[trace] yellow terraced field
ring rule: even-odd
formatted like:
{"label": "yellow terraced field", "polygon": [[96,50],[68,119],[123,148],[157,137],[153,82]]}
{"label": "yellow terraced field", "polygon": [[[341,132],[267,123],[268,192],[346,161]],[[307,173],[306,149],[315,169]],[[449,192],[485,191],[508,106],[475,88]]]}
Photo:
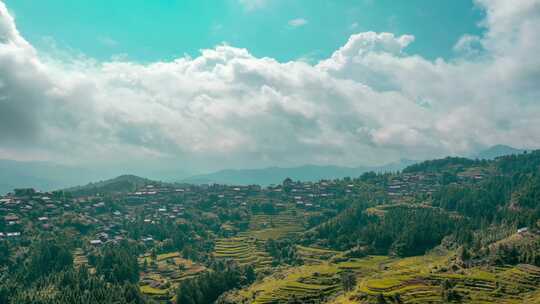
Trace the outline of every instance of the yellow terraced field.
{"label": "yellow terraced field", "polygon": [[444,255],[430,255],[401,259],[381,264],[381,268],[359,278],[356,290],[345,295],[338,296],[329,303],[336,304],[361,303],[380,303],[383,299],[388,303],[448,303],[443,297],[443,283],[450,284],[452,292],[456,294],[456,303],[531,303],[540,292],[540,268],[529,265],[524,265],[501,267],[490,267],[462,269],[452,272],[446,269],[452,253]]}
{"label": "yellow terraced field", "polygon": [[[272,275],[256,283],[251,286],[232,295],[230,301],[236,303],[245,302],[259,304],[285,303],[294,299],[303,303],[310,303],[325,300],[330,300],[342,291],[341,273],[345,271],[352,271],[359,275],[362,273],[370,273],[380,268],[381,265],[391,260],[390,258],[379,256],[371,256],[363,259],[352,259],[338,263],[334,263],[327,261],[321,261],[317,264],[285,268],[278,270]],[[339,252],[315,248],[304,247],[300,249],[312,253],[324,254],[331,253],[335,255],[342,254]]]}
{"label": "yellow terraced field", "polygon": [[271,258],[264,250],[264,243],[263,243],[253,238],[243,236],[245,237],[238,237],[222,239],[217,239],[213,254],[215,258],[226,259],[231,259],[242,265],[249,264],[255,266],[256,270],[264,269],[270,266],[272,262]]}
{"label": "yellow terraced field", "polygon": [[264,246],[266,241],[270,239],[277,239],[292,236],[305,230],[300,219],[295,215],[293,211],[286,211],[274,215],[260,214],[251,217],[248,231],[241,232],[235,237],[225,238],[216,240],[213,254],[214,258],[225,259],[232,259],[242,265],[253,265],[259,271],[271,267],[272,263],[272,259],[265,250]]}

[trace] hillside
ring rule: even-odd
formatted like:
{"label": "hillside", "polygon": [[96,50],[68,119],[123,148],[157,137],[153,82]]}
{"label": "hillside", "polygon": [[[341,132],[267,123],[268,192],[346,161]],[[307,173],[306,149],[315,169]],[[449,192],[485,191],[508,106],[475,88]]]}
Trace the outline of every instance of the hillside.
{"label": "hillside", "polygon": [[100,194],[123,193],[127,192],[134,191],[138,188],[150,184],[159,184],[157,182],[144,178],[133,175],[122,175],[112,179],[87,184],[87,185],[72,187],[64,190],[75,195],[81,195]]}
{"label": "hillside", "polygon": [[[522,155],[510,155],[490,161],[478,161],[462,158],[449,158],[428,161],[410,166],[402,174],[364,175],[360,180],[388,189],[391,195],[377,200],[359,200],[336,216],[298,236],[295,257],[301,257],[303,264],[279,269],[269,277],[239,291],[225,295],[222,303],[318,303],[344,304],[359,303],[534,303],[540,291],[540,180],[537,175],[540,164],[540,150]],[[425,189],[429,189],[429,196],[418,191],[411,193],[409,189]]]}

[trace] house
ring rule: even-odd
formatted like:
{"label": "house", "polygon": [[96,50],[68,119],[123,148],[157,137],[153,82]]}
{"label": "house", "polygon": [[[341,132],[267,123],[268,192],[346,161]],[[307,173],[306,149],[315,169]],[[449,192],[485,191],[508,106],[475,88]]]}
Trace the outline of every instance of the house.
{"label": "house", "polygon": [[4,218],[5,221],[8,222],[17,222],[19,219],[20,218],[16,215],[6,215]]}
{"label": "house", "polygon": [[98,246],[102,245],[102,241],[100,240],[92,240],[91,239],[90,244],[94,246]]}
{"label": "house", "polygon": [[11,204],[13,200],[10,198],[4,198],[0,199],[0,204]]}
{"label": "house", "polygon": [[103,241],[107,241],[109,239],[109,235],[107,233],[103,232],[97,234],[98,239],[99,239]]}
{"label": "house", "polygon": [[528,228],[526,227],[522,228],[521,228],[517,230],[518,235],[519,234],[523,234],[527,232],[528,232]]}
{"label": "house", "polygon": [[13,238],[21,236],[21,232],[9,232],[5,235],[9,238]]}

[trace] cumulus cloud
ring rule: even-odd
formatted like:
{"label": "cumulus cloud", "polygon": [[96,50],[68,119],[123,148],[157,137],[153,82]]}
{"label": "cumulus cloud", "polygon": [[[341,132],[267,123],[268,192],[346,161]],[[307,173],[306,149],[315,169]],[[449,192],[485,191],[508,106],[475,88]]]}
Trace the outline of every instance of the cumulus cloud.
{"label": "cumulus cloud", "polygon": [[426,59],[406,52],[407,46],[414,41],[414,36],[367,32],[352,35],[347,43],[330,57],[314,65],[299,61],[281,63],[271,58],[257,58],[247,50],[224,45],[202,51],[198,58],[182,57],[173,61],[142,64],[125,60],[99,62],[86,58],[49,57],[38,53],[17,31],[14,20],[0,1],[0,157],[42,158],[63,161],[100,163],[106,160],[133,164],[155,159],[200,169],[216,169],[226,167],[257,167],[269,165],[295,165],[307,163],[327,163],[347,165],[382,163],[402,158],[416,159],[471,152],[478,147],[501,143],[534,149],[540,141],[540,56],[540,1],[526,0],[510,5],[505,0],[477,0],[477,5],[486,10],[485,35],[472,39],[481,48],[482,56],[463,56],[451,61]]}
{"label": "cumulus cloud", "polygon": [[475,35],[465,34],[458,41],[454,46],[453,50],[466,56],[477,56],[483,51],[482,42],[481,38]]}

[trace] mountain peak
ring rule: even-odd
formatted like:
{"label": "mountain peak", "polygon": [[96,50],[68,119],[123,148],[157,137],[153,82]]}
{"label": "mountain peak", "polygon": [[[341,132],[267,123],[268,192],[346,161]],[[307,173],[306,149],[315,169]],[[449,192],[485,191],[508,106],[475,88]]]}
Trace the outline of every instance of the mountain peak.
{"label": "mountain peak", "polygon": [[474,156],[474,158],[483,159],[496,159],[494,158],[510,155],[521,154],[527,151],[526,150],[520,149],[519,149],[506,145],[499,144],[488,148],[480,152]]}

